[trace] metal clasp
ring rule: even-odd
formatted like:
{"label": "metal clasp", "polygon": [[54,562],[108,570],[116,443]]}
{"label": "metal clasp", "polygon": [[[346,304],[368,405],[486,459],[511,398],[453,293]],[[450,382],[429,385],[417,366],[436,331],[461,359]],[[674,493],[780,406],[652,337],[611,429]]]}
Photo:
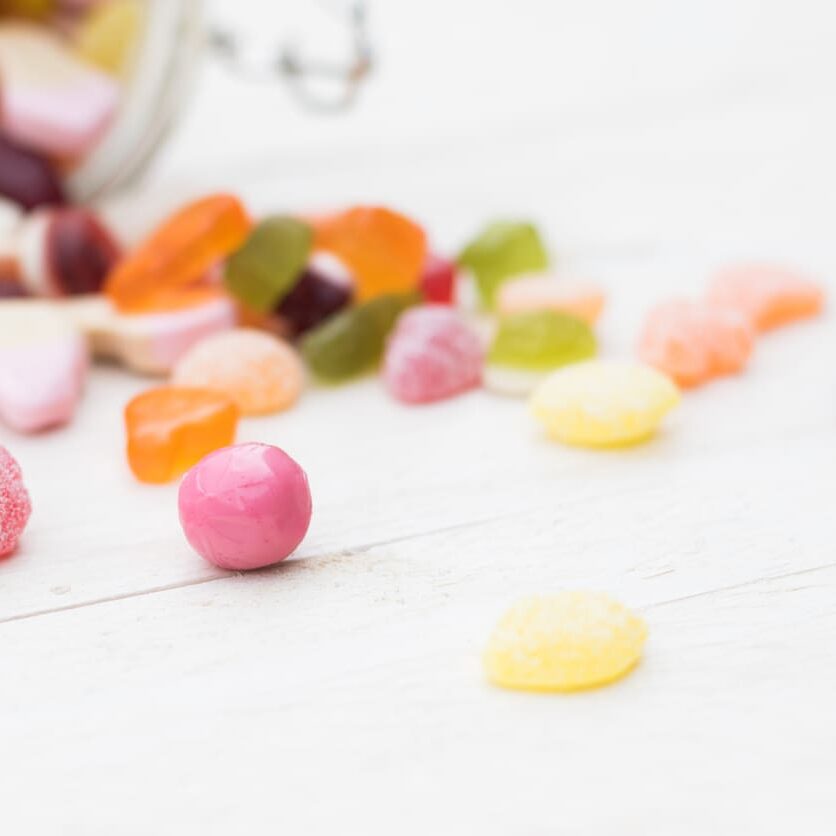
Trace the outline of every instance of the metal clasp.
{"label": "metal clasp", "polygon": [[[354,101],[361,85],[372,69],[373,55],[368,30],[367,4],[361,0],[353,0],[341,12],[323,3],[325,10],[345,18],[351,41],[351,58],[345,63],[333,63],[312,59],[306,55],[305,50],[291,43],[280,44],[266,54],[252,49],[252,43],[239,33],[218,27],[210,28],[209,35],[210,46],[227,64],[233,71],[250,80],[263,81],[281,77],[288,83],[291,91],[305,106],[321,111],[340,111],[350,106]],[[326,95],[314,88],[322,82],[335,86],[333,92]]]}

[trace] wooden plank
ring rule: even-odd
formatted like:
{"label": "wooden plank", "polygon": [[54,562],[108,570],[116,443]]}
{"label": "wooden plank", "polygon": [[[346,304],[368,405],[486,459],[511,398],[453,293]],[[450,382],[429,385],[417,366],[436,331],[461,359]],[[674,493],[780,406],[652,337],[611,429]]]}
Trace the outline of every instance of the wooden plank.
{"label": "wooden plank", "polygon": [[[494,617],[518,587],[535,588],[564,577],[558,559],[528,559],[514,571],[473,573],[474,554],[441,539],[405,559],[389,548],[314,569],[299,566],[3,625],[4,687],[0,693],[4,761],[14,764],[0,787],[5,823],[41,832],[142,833],[164,818],[170,829],[228,832],[230,827],[277,828],[309,833],[368,831],[523,833],[661,832],[788,832],[821,833],[830,816],[835,737],[830,719],[836,688],[830,641],[836,626],[836,568],[797,570],[670,598],[677,585],[642,579],[614,564],[606,579],[642,609],[652,627],[646,657],[640,668],[618,686],[568,697],[506,693],[483,684],[478,655]],[[573,581],[601,586],[601,562]],[[86,793],[92,786],[105,803],[91,805]],[[713,572],[729,557],[716,552]],[[686,572],[690,556],[678,556]]]}

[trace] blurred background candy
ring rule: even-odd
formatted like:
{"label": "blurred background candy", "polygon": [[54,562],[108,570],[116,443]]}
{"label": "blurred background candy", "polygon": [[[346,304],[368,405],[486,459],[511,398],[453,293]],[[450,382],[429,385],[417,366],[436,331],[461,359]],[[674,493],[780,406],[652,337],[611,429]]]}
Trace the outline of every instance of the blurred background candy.
{"label": "blurred background candy", "polygon": [[0,131],[0,196],[19,205],[23,209],[28,210],[44,205],[61,204],[65,202],[65,194],[59,178],[54,168],[45,157],[30,149],[16,143]]}
{"label": "blurred background candy", "polygon": [[76,160],[90,152],[103,135],[115,113],[119,98],[119,85],[115,80],[75,56],[61,38],[44,27],[25,23],[0,21],[0,72],[3,108],[0,112],[0,126],[8,137],[32,150],[67,161]]}
{"label": "blurred background candy", "polygon": [[65,424],[72,418],[81,395],[88,365],[88,350],[83,336],[66,317],[47,303],[20,301],[0,304],[0,420],[19,432],[34,432]]}

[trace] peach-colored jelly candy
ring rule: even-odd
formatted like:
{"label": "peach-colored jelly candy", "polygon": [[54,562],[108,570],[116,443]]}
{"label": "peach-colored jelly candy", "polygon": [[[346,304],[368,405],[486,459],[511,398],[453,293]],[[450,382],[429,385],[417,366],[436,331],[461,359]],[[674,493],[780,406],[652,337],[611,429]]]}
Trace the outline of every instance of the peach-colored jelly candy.
{"label": "peach-colored jelly candy", "polygon": [[695,386],[717,376],[738,372],[745,366],[754,346],[754,333],[746,318],[736,310],[715,307],[705,303],[685,300],[676,300],[659,305],[650,312],[640,338],[638,353],[643,361],[666,373],[682,386]]}
{"label": "peach-colored jelly candy", "polygon": [[237,328],[210,336],[193,346],[175,365],[172,381],[177,385],[205,388],[223,393],[235,403],[244,415],[266,414],[283,410],[293,405],[301,393],[304,377],[301,361],[295,351],[288,344],[273,336],[255,329]]}
{"label": "peach-colored jelly candy", "polygon": [[802,274],[791,269],[767,265],[750,264],[730,267],[718,272],[709,289],[708,299],[712,304],[737,310],[745,316],[758,331],[765,331],[800,318],[813,316],[820,312],[824,303],[824,293],[821,287]]}
{"label": "peach-colored jelly candy", "polygon": [[559,311],[572,314],[593,325],[604,307],[605,297],[601,289],[591,283],[559,278],[553,275],[545,274],[528,274],[512,280],[502,285],[498,292],[497,307],[500,314],[512,314],[545,309]]}

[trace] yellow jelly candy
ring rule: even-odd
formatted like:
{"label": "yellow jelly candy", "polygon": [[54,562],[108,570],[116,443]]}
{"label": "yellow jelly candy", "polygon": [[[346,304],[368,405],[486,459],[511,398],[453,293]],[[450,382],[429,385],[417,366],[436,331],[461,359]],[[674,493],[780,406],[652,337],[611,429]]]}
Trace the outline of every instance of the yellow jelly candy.
{"label": "yellow jelly candy", "polygon": [[614,681],[629,671],[638,662],[647,634],[647,628],[643,619],[603,593],[567,591],[551,596],[533,597],[520,600],[501,618],[490,639],[484,655],[484,667],[488,680],[501,687],[537,691],[569,691],[597,686]]}
{"label": "yellow jelly candy", "polygon": [[679,389],[667,376],[647,366],[640,364],[599,361],[591,361],[573,365],[556,371],[543,381],[534,392],[530,401],[531,413],[544,424],[549,435],[554,439],[568,444],[597,447],[628,445],[645,440],[653,434],[667,412],[679,403]]}
{"label": "yellow jelly candy", "polygon": [[143,4],[138,0],[113,0],[95,6],[85,19],[78,33],[77,40],[77,49],[80,56],[91,63],[113,74],[119,74],[124,68],[135,47],[143,21]]}

